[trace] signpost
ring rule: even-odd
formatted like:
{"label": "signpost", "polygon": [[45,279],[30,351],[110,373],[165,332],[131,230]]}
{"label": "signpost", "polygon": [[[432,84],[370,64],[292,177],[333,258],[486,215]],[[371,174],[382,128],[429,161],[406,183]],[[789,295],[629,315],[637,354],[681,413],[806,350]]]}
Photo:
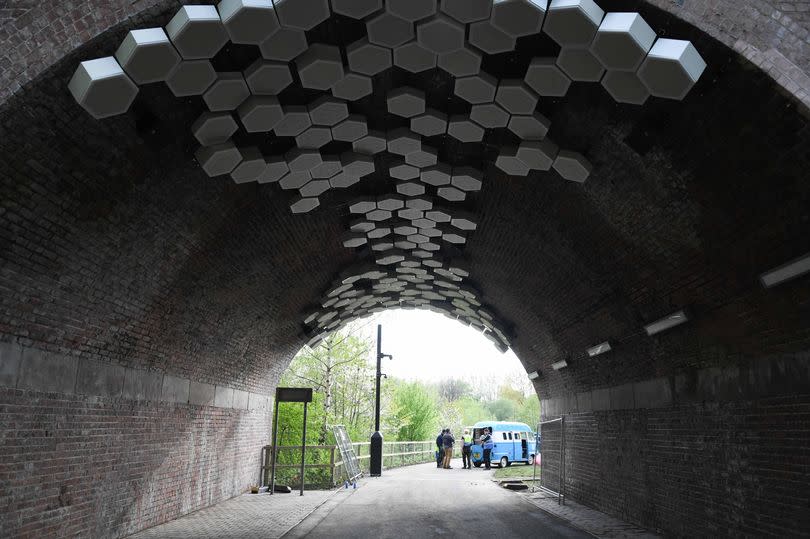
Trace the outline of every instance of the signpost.
{"label": "signpost", "polygon": [[269,491],[271,495],[274,493],[275,485],[275,479],[276,461],[278,456],[277,441],[277,427],[279,403],[284,402],[297,402],[304,403],[303,418],[303,430],[301,450],[300,484],[300,495],[303,496],[304,488],[305,455],[306,439],[307,404],[312,401],[313,388],[291,388],[277,387],[274,407],[274,415],[272,431],[272,446],[271,483]]}

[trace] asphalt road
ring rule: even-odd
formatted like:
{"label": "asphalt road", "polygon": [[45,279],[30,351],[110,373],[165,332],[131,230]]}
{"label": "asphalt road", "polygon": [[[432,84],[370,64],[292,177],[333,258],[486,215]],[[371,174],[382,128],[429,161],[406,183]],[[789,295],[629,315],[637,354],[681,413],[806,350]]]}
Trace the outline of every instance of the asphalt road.
{"label": "asphalt road", "polygon": [[516,537],[551,538],[593,538],[588,534],[578,530],[553,517],[491,481],[493,472],[474,468],[470,470],[462,469],[460,460],[454,460],[452,470],[437,469],[435,464],[418,465],[384,471],[382,477],[365,479],[360,482],[356,491],[343,493],[321,507],[286,535],[285,539],[383,538],[478,537],[497,539]]}

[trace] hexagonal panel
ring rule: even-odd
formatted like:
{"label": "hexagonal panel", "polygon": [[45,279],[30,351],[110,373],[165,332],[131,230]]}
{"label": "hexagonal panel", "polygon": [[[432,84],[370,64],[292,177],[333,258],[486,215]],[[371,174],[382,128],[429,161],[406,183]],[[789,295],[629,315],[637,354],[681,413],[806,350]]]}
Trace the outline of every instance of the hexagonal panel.
{"label": "hexagonal panel", "polygon": [[218,145],[201,147],[195,153],[195,158],[209,177],[213,177],[230,173],[241,162],[242,157],[240,152],[231,141]]}
{"label": "hexagonal panel", "polygon": [[518,147],[507,147],[502,149],[495,163],[496,167],[497,167],[507,174],[515,176],[527,176],[530,169],[526,164],[517,157]]}
{"label": "hexagonal panel", "polygon": [[449,201],[463,201],[466,197],[466,193],[454,187],[440,187],[437,191],[438,196],[445,199]]}
{"label": "hexagonal panel", "polygon": [[451,167],[443,162],[425,169],[420,173],[420,179],[423,183],[434,186],[439,186],[450,185],[451,181]]}
{"label": "hexagonal panel", "polygon": [[322,22],[328,19],[330,15],[329,0],[273,0],[278,16],[280,23],[285,27],[304,31],[310,30]]}
{"label": "hexagonal panel", "polygon": [[231,173],[231,178],[238,184],[257,181],[265,170],[267,165],[260,151],[255,147],[249,147],[245,148],[241,148],[240,152],[242,156],[242,161],[235,167]]}
{"label": "hexagonal panel", "polygon": [[513,115],[510,119],[507,128],[520,138],[526,140],[539,140],[545,137],[550,127],[551,123],[548,119],[539,113],[536,112],[531,115]]}
{"label": "hexagonal panel", "polygon": [[344,238],[343,243],[344,247],[350,248],[354,248],[359,247],[367,243],[367,239],[364,235],[357,233],[353,234],[349,234]]}
{"label": "hexagonal panel", "polygon": [[542,30],[562,47],[585,47],[591,43],[604,16],[604,11],[592,0],[551,0],[546,17],[546,22]]}
{"label": "hexagonal panel", "polygon": [[267,132],[273,129],[282,120],[284,113],[281,106],[276,98],[267,96],[250,96],[238,109],[238,113],[245,130],[249,132]]}
{"label": "hexagonal panel", "polygon": [[365,117],[357,114],[352,114],[332,128],[332,136],[334,140],[352,142],[359,139],[368,134],[368,130]]}
{"label": "hexagonal panel", "polygon": [[424,136],[434,136],[446,133],[447,127],[447,117],[444,113],[431,109],[427,109],[424,113],[411,118],[410,123],[411,130]]}
{"label": "hexagonal panel", "polygon": [[558,172],[564,179],[580,183],[584,182],[590,174],[592,167],[590,163],[580,154],[576,152],[565,150],[560,150],[553,164],[554,170]]}
{"label": "hexagonal panel", "polygon": [[270,60],[286,62],[291,61],[308,49],[308,43],[304,31],[288,28],[281,28],[271,36],[261,43],[260,42],[259,48],[263,58]]}
{"label": "hexagonal panel", "polygon": [[690,41],[659,38],[654,44],[638,71],[639,78],[653,96],[679,100],[683,99],[702,74],[707,65]]}
{"label": "hexagonal panel", "polygon": [[606,71],[597,58],[587,49],[568,48],[563,48],[557,58],[556,63],[568,77],[575,81],[588,82],[598,82]]}
{"label": "hexagonal panel", "polygon": [[205,5],[182,6],[166,26],[166,32],[177,50],[185,59],[205,59],[214,57],[229,39],[215,6]]}
{"label": "hexagonal panel", "polygon": [[192,126],[192,132],[201,145],[206,146],[225,143],[235,133],[238,127],[230,113],[221,112],[217,113],[211,112],[203,112]]}
{"label": "hexagonal panel", "polygon": [[462,23],[470,23],[489,19],[492,6],[492,0],[441,0],[440,10]]}
{"label": "hexagonal panel", "polygon": [[402,68],[412,73],[418,73],[436,67],[437,57],[435,53],[424,48],[416,42],[412,42],[395,48],[393,54],[394,65]]}
{"label": "hexagonal panel", "polygon": [[369,156],[352,152],[344,152],[341,156],[341,162],[344,172],[352,176],[360,178],[374,172],[375,170],[374,160]]}
{"label": "hexagonal panel", "polygon": [[467,216],[457,217],[453,217],[449,223],[460,230],[467,231],[474,231],[477,227],[477,223],[473,219],[472,215],[464,214]]}
{"label": "hexagonal panel", "polygon": [[310,45],[308,50],[299,56],[296,60],[301,83],[304,88],[323,90],[329,89],[344,77],[344,71],[339,47],[317,43]]}
{"label": "hexagonal panel", "polygon": [[430,16],[436,13],[436,0],[386,0],[386,11],[406,21],[413,22]]}
{"label": "hexagonal panel", "polygon": [[349,45],[346,48],[347,57],[349,66],[352,71],[371,76],[375,75],[393,66],[391,49],[373,44],[364,38]]}
{"label": "hexagonal panel", "polygon": [[314,125],[330,126],[334,126],[349,116],[348,107],[345,101],[327,95],[323,95],[308,105],[308,109],[311,120]]}
{"label": "hexagonal panel", "polygon": [[396,187],[397,192],[403,195],[408,196],[416,196],[421,195],[425,193],[425,187],[423,184],[415,182],[399,182]]}
{"label": "hexagonal panel", "polygon": [[494,0],[491,15],[491,25],[512,37],[516,38],[533,34],[540,33],[545,15],[547,0]]}
{"label": "hexagonal panel", "polygon": [[307,171],[321,164],[322,164],[322,158],[320,153],[316,150],[303,149],[299,148],[294,148],[286,153],[285,156],[288,166],[291,172],[296,172]]}
{"label": "hexagonal panel", "polygon": [[336,13],[355,19],[361,19],[383,8],[383,0],[331,0],[332,10]]}
{"label": "hexagonal panel", "polygon": [[600,83],[616,102],[640,105],[644,104],[650,95],[649,91],[639,78],[636,72],[629,71],[608,71],[604,76]]}
{"label": "hexagonal panel", "polygon": [[138,92],[138,88],[124,72],[113,56],[81,62],[74,73],[68,85],[69,90],[78,104],[95,118],[99,119],[121,114],[127,111]]}
{"label": "hexagonal panel", "polygon": [[217,79],[203,95],[203,99],[210,110],[217,111],[234,110],[244,101],[249,97],[250,93],[241,72],[222,72],[217,74]]}
{"label": "hexagonal panel", "polygon": [[309,182],[299,189],[299,194],[303,197],[316,197],[327,191],[331,187],[328,179],[317,179]]}
{"label": "hexagonal panel", "polygon": [[180,61],[180,57],[162,28],[154,28],[133,30],[128,33],[115,53],[115,57],[123,70],[138,84],[165,81]]}
{"label": "hexagonal panel", "polygon": [[464,191],[479,191],[482,186],[483,175],[481,171],[472,167],[464,166],[466,167],[458,167],[454,169],[451,181],[451,185]]}
{"label": "hexagonal panel", "polygon": [[327,179],[331,178],[342,171],[342,164],[338,156],[328,156],[326,157],[322,157],[322,163],[310,169],[310,173],[313,179]]}
{"label": "hexagonal panel", "polygon": [[312,126],[297,136],[295,137],[296,141],[296,146],[303,149],[318,149],[327,144],[333,140],[330,128],[321,126]]}
{"label": "hexagonal panel", "polygon": [[419,177],[420,172],[418,168],[404,163],[399,163],[389,168],[389,175],[394,178],[402,180],[411,180]]}
{"label": "hexagonal panel", "polygon": [[359,182],[360,178],[351,175],[345,172],[341,172],[329,179],[330,185],[334,188],[346,188]]}
{"label": "hexagonal panel", "polygon": [[398,128],[388,133],[388,152],[404,156],[421,149],[421,138],[406,128]]}
{"label": "hexagonal panel", "polygon": [[481,55],[473,50],[464,47],[454,51],[439,55],[437,61],[437,66],[455,77],[463,77],[475,75],[479,73],[481,64]]}
{"label": "hexagonal panel", "polygon": [[496,54],[508,52],[514,50],[516,43],[516,39],[497,28],[494,27],[489,20],[471,23],[469,29],[469,35],[468,39],[470,44],[488,54]]}
{"label": "hexagonal panel", "polygon": [[384,221],[390,219],[393,215],[391,211],[384,210],[380,209],[376,209],[371,211],[366,214],[366,218],[371,221],[379,222],[380,221]]}
{"label": "hexagonal panel", "polygon": [[412,208],[405,208],[397,211],[397,216],[402,219],[411,220],[419,219],[424,217],[424,211]]}
{"label": "hexagonal panel", "polygon": [[656,36],[654,31],[638,13],[607,13],[599,26],[596,36],[590,46],[590,50],[603,66],[610,70],[635,71],[639,66],[655,40]]}
{"label": "hexagonal panel", "polygon": [[302,106],[285,106],[283,109],[284,116],[277,124],[274,129],[277,136],[287,136],[294,137],[299,135],[311,126],[311,121],[306,107]]}
{"label": "hexagonal panel", "polygon": [[221,0],[217,6],[222,22],[227,31],[231,41],[238,44],[251,44],[258,45],[274,34],[280,27],[273,4],[270,0]]}
{"label": "hexagonal panel", "polygon": [[447,133],[451,136],[462,142],[479,142],[483,140],[484,133],[484,129],[472,121],[466,115],[457,115],[451,117],[448,124],[448,129]]}
{"label": "hexagonal panel", "polygon": [[175,96],[179,97],[195,95],[200,95],[205,92],[216,79],[216,73],[209,60],[190,60],[180,62],[171,73],[166,80],[166,84]]}
{"label": "hexagonal panel", "polygon": [[571,81],[556,64],[556,58],[552,57],[538,58],[532,60],[527,70],[524,80],[527,86],[541,96],[564,96],[570,87]]}
{"label": "hexagonal panel", "polygon": [[401,87],[388,92],[386,99],[388,112],[407,118],[411,118],[425,112],[425,95],[423,91],[409,87]]}
{"label": "hexagonal panel", "polygon": [[558,154],[559,150],[558,146],[548,139],[540,141],[522,141],[516,152],[516,157],[526,165],[529,169],[546,171],[550,170],[553,163]]}
{"label": "hexagonal panel", "polygon": [[389,13],[382,13],[366,23],[368,40],[372,43],[390,48],[394,48],[402,45],[411,40],[414,36],[414,29],[412,23]]}
{"label": "hexagonal panel", "polygon": [[443,233],[442,239],[450,243],[458,244],[462,244],[466,243],[466,238],[458,234],[454,233]]}
{"label": "hexagonal panel", "polygon": [[358,100],[371,94],[373,90],[371,78],[367,76],[355,73],[346,73],[344,77],[331,88],[332,94],[336,97],[351,101]]}
{"label": "hexagonal panel", "polygon": [[407,154],[405,158],[406,163],[415,167],[422,168],[435,165],[437,164],[438,154],[435,149],[423,146],[421,150]]}
{"label": "hexagonal panel", "polygon": [[493,76],[482,71],[479,75],[455,79],[454,94],[472,104],[477,104],[491,102],[495,99],[498,83],[497,79]]}
{"label": "hexagonal panel", "polygon": [[464,45],[465,31],[464,26],[456,21],[447,16],[441,14],[437,14],[419,23],[416,28],[417,42],[424,48],[436,54],[441,54],[448,53],[462,49]]}
{"label": "hexagonal panel", "polygon": [[277,157],[276,157],[266,160],[266,167],[257,180],[260,184],[269,183],[274,183],[278,181],[288,174],[289,170],[285,160]]}
{"label": "hexagonal panel", "polygon": [[538,97],[529,87],[524,84],[522,80],[512,79],[504,79],[499,84],[495,99],[504,109],[513,114],[532,114],[538,102]]}
{"label": "hexagonal panel", "polygon": [[298,197],[293,200],[290,206],[291,211],[293,214],[304,213],[310,212],[319,206],[319,201],[317,197],[313,197],[309,198],[305,197]]}
{"label": "hexagonal panel", "polygon": [[266,61],[259,58],[249,66],[244,72],[245,79],[252,93],[258,95],[277,95],[293,82],[292,76],[288,64],[282,62]]}
{"label": "hexagonal panel", "polygon": [[377,200],[377,208],[384,210],[391,211],[395,211],[400,209],[404,207],[405,203],[403,198],[398,196],[390,195],[391,196],[382,197]]}
{"label": "hexagonal panel", "polygon": [[483,127],[491,129],[506,127],[510,118],[509,113],[495,103],[485,103],[471,106],[470,119]]}
{"label": "hexagonal panel", "polygon": [[374,155],[382,152],[387,149],[387,141],[383,132],[374,130],[370,130],[366,136],[353,142],[352,146],[354,151],[360,153],[368,155]]}
{"label": "hexagonal panel", "polygon": [[311,180],[311,175],[306,171],[299,171],[295,172],[291,171],[281,179],[280,178],[279,185],[283,190],[299,189]]}

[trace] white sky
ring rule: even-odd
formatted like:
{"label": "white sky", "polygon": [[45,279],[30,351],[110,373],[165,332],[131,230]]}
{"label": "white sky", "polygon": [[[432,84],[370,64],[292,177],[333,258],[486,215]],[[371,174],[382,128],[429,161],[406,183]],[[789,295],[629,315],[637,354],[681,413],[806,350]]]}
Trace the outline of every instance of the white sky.
{"label": "white sky", "polygon": [[505,353],[499,352],[480,332],[437,313],[415,309],[411,310],[395,309],[383,312],[355,323],[356,335],[364,334],[374,341],[371,359],[375,360],[377,323],[382,324],[382,352],[394,356],[393,360],[383,359],[382,370],[385,374],[399,378],[432,382],[451,377],[483,376],[502,379],[508,374],[518,373],[525,377],[525,370],[511,349]]}

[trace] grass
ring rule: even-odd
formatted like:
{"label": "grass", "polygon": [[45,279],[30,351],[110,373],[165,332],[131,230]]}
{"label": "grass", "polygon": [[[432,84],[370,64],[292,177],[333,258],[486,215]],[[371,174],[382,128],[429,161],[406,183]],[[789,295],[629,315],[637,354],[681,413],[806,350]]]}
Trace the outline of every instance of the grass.
{"label": "grass", "polygon": [[[494,479],[506,479],[519,477],[524,478],[531,478],[533,473],[532,467],[524,464],[516,463],[506,468],[496,468],[494,474]],[[536,474],[539,476],[539,467]]]}

